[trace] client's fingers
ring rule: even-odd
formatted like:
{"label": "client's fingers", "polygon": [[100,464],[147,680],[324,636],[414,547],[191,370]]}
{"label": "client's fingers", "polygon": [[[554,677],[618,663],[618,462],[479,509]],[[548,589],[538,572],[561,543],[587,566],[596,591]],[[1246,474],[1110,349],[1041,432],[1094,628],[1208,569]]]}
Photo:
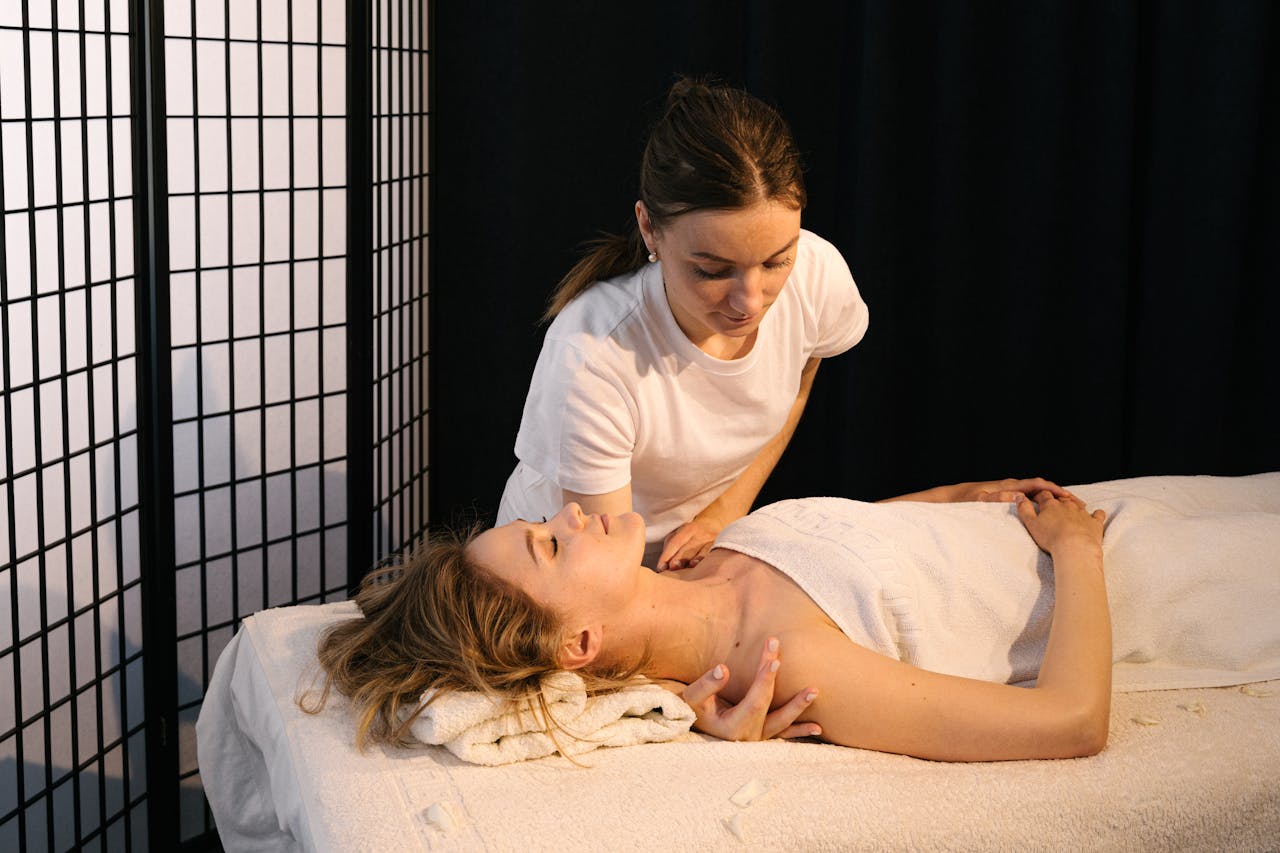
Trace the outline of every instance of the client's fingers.
{"label": "client's fingers", "polygon": [[690,684],[684,689],[681,695],[685,702],[696,708],[705,704],[709,700],[713,700],[728,682],[729,669],[723,663],[718,665]]}

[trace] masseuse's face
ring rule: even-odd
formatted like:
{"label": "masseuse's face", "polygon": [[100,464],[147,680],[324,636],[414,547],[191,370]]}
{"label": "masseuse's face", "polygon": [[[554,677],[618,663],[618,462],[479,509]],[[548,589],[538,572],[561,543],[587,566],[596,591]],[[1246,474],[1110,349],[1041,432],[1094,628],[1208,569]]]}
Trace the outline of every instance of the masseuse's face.
{"label": "masseuse's face", "polygon": [[731,210],[704,210],[677,216],[658,232],[651,229],[643,203],[637,202],[637,214],[646,243],[660,256],[668,301],[679,326],[694,344],[713,354],[734,339],[750,339],[784,287],[794,263],[801,219],[801,209],[776,202],[761,202],[746,208]]}
{"label": "masseuse's face", "polygon": [[643,555],[645,524],[634,511],[617,516],[584,514],[576,503],[569,503],[558,514],[545,522],[516,521],[484,532],[467,547],[470,557],[495,575],[518,586],[540,604],[567,619],[598,617],[630,600]]}

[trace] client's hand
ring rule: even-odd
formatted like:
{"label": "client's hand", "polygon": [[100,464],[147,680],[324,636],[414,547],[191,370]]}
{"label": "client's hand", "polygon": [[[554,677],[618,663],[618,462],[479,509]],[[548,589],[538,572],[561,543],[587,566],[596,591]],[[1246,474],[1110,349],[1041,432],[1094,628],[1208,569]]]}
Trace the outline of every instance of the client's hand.
{"label": "client's hand", "polygon": [[756,677],[744,698],[736,705],[729,704],[718,695],[730,678],[727,666],[720,664],[684,689],[681,696],[693,709],[697,716],[695,726],[698,730],[722,739],[744,741],[821,735],[821,728],[815,723],[795,723],[796,719],[817,698],[817,689],[810,688],[800,691],[785,704],[770,713],[777,671],[781,663],[778,656],[779,645],[775,638],[771,638],[764,647]]}
{"label": "client's hand", "polygon": [[1089,513],[1083,501],[1075,497],[1059,498],[1046,490],[1039,493],[1032,499],[1021,497],[1016,499],[1018,517],[1039,547],[1047,553],[1053,554],[1061,548],[1077,545],[1093,548],[1101,548],[1106,514],[1102,509]]}
{"label": "client's hand", "polygon": [[957,496],[951,499],[955,501],[984,501],[1013,502],[1019,495],[1031,497],[1045,491],[1057,498],[1070,498],[1074,497],[1069,491],[1048,480],[1041,478],[1007,478],[1000,480],[957,484],[955,488]]}
{"label": "client's hand", "polygon": [[694,567],[708,553],[721,528],[707,519],[696,518],[676,528],[666,538],[656,568],[660,572]]}

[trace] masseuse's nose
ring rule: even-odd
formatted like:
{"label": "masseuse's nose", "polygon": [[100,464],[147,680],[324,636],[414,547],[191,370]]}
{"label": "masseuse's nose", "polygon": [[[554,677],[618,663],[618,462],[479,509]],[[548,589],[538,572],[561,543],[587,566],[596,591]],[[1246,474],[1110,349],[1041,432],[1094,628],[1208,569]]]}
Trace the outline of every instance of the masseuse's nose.
{"label": "masseuse's nose", "polygon": [[743,272],[742,277],[737,280],[729,296],[729,307],[740,316],[752,316],[760,312],[764,306],[764,282],[762,272],[759,268],[752,268]]}

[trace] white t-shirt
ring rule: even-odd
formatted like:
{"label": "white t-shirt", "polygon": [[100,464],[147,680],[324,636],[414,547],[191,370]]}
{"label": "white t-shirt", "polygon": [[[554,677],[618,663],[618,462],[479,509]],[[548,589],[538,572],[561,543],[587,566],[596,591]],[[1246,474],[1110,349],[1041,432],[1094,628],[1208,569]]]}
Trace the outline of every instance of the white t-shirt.
{"label": "white t-shirt", "polygon": [[730,360],[717,359],[697,348],[679,328],[666,299],[660,262],[592,286],[568,305],[549,327],[535,368],[515,445],[519,463],[506,485],[496,522],[550,517],[562,508],[562,488],[584,494],[603,494],[631,484],[633,507],[647,522],[646,565],[655,563],[665,536],[707,506],[733,482],[783,426],[798,393],[802,370],[810,357],[827,358],[846,351],[863,337],[870,316],[843,257],[829,241],[802,229],[791,276],[759,326],[755,344],[746,356]]}

